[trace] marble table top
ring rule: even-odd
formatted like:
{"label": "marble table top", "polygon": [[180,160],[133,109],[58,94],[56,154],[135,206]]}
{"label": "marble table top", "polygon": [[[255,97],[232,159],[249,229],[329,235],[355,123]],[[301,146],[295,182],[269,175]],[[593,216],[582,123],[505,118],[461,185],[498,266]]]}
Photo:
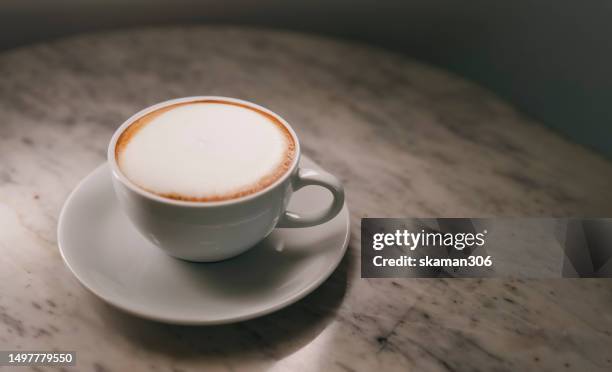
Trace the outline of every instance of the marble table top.
{"label": "marble table top", "polygon": [[[545,280],[361,279],[359,270],[360,218],[367,216],[610,216],[612,209],[612,163],[554,133],[521,114],[488,91],[451,74],[372,47],[297,34],[253,29],[192,27],[136,30],[87,35],[8,51],[0,56],[0,350],[78,350],[78,366],[72,370],[105,372],[116,371],[408,371],[517,371],[530,369],[608,371],[612,368],[612,280]],[[68,194],[84,176],[103,161],[110,134],[123,120],[142,107],[170,98],[194,95],[225,95],[255,101],[281,114],[293,125],[301,139],[304,152],[344,181],[351,213],[352,233],[349,252],[334,275],[311,295],[291,307],[263,318],[232,325],[209,327],[170,326],[138,319],[109,307],[84,290],[63,265],[56,242],[57,215]]]}

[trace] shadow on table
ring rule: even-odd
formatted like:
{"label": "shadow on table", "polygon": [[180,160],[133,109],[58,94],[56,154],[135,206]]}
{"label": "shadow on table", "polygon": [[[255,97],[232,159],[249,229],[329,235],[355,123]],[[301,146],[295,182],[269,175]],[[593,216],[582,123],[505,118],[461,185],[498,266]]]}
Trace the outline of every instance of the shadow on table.
{"label": "shadow on table", "polygon": [[336,270],[318,289],[303,299],[284,309],[260,318],[233,324],[214,326],[185,326],[164,324],[139,318],[123,312],[100,301],[101,306],[96,307],[106,324],[131,342],[136,343],[139,347],[177,359],[200,359],[208,357],[235,357],[241,360],[250,358],[278,360],[302,348],[318,336],[333,319],[336,311],[342,302],[347,288],[347,278],[349,270],[350,253],[347,252]]}

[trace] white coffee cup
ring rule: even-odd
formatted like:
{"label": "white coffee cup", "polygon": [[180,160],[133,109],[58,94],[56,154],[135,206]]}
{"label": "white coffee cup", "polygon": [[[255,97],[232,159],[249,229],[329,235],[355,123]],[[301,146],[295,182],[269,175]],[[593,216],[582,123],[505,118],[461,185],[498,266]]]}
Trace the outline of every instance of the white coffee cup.
{"label": "white coffee cup", "polygon": [[[113,135],[108,148],[108,162],[112,171],[112,183],[121,206],[137,229],[150,241],[171,256],[191,261],[206,262],[223,260],[240,254],[254,246],[276,228],[295,228],[313,226],[326,222],[336,216],[344,205],[344,193],[342,185],[337,178],[326,172],[299,167],[300,149],[298,138],[293,130],[285,120],[268,109],[246,101],[225,97],[197,96],[166,101],[147,108],[135,114],[120,126]],[[252,194],[228,200],[207,202],[184,201],[163,197],[143,189],[131,182],[121,171],[117,162],[115,147],[122,132],[137,119],[151,112],[170,105],[202,100],[218,100],[242,104],[271,115],[284,125],[293,138],[296,150],[294,159],[289,169],[272,184]],[[328,189],[333,195],[332,204],[320,212],[304,215],[288,211],[286,208],[293,192],[307,185],[317,185]]]}

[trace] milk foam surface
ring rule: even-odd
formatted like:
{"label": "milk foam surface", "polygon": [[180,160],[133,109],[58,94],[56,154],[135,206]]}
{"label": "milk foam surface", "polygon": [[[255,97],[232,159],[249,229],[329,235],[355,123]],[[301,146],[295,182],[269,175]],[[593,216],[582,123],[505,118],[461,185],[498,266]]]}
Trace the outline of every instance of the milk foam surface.
{"label": "milk foam surface", "polygon": [[231,104],[202,102],[180,105],[158,115],[135,132],[117,155],[119,167],[126,177],[138,186],[157,194],[199,199],[219,198],[259,187],[282,169],[292,142],[283,128],[260,112]]}

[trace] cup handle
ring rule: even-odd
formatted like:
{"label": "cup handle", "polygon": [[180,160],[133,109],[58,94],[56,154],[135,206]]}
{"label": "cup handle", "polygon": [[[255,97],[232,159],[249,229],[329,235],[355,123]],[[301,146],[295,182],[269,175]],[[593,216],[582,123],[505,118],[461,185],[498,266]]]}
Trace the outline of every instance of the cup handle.
{"label": "cup handle", "polygon": [[333,201],[328,207],[321,211],[305,214],[300,214],[286,210],[279,220],[277,227],[282,228],[308,227],[320,224],[328,221],[335,217],[340,211],[344,204],[344,190],[339,180],[334,176],[326,172],[309,169],[300,168],[292,181],[293,190],[296,191],[308,185],[316,185],[321,186],[329,190],[333,196]]}

